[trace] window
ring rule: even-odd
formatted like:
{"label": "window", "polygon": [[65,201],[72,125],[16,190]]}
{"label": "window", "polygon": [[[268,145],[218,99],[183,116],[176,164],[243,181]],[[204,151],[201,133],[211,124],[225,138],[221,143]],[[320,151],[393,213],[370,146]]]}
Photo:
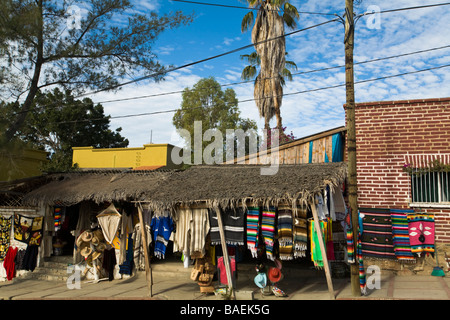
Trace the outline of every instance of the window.
{"label": "window", "polygon": [[403,169],[410,175],[411,195],[411,200],[413,204],[446,204],[450,205],[450,166],[448,163],[442,162],[442,158],[438,157],[430,161],[422,161],[421,164],[415,163],[407,163]]}

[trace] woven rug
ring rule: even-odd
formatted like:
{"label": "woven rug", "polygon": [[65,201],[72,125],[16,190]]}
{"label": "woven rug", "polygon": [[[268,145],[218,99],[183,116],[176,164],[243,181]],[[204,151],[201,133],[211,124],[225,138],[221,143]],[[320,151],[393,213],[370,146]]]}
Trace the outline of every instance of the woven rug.
{"label": "woven rug", "polygon": [[[225,239],[226,244],[237,246],[238,245],[244,245],[244,236],[245,212],[241,207],[236,209],[228,209],[223,212],[222,216]],[[221,241],[217,217],[215,210],[211,210],[209,215],[210,221],[210,229],[211,245],[220,245]]]}
{"label": "woven rug", "polygon": [[422,253],[430,254],[434,254],[435,250],[434,237],[435,239],[435,229],[434,216],[433,214],[419,213],[412,214],[408,214],[408,228],[410,239],[411,248],[411,252],[419,257],[420,257]]}
{"label": "woven rug", "polygon": [[246,233],[247,239],[247,247],[251,252],[253,258],[257,258],[257,245],[259,238],[259,230],[260,216],[260,212],[259,207],[248,207],[247,211],[246,228],[247,229]]}
{"label": "woven rug", "polygon": [[297,208],[296,215],[293,220],[293,239],[294,245],[293,249],[295,258],[302,258],[306,257],[307,248],[308,244],[308,234],[307,229],[308,231],[307,218],[307,211],[306,207],[304,208]]}
{"label": "woven rug", "polygon": [[293,224],[292,209],[287,205],[282,205],[278,207],[278,216],[277,220],[278,224],[278,232],[279,252],[279,256],[280,260],[293,260],[294,257],[293,252]]}
{"label": "woven rug", "polygon": [[276,212],[274,206],[269,208],[264,208],[262,212],[261,231],[262,236],[264,241],[266,251],[266,255],[269,260],[274,260],[273,250],[274,244],[275,226],[275,222]]}
{"label": "woven rug", "polygon": [[394,247],[393,245],[391,215],[389,209],[368,209],[362,208],[358,210],[362,219],[363,230],[361,238],[362,255],[375,258],[384,259],[395,259]]}
{"label": "woven rug", "polygon": [[410,238],[408,230],[408,213],[410,214],[414,212],[414,210],[400,209],[391,209],[392,232],[393,236],[393,243],[395,255],[399,261],[406,262],[417,262],[411,250]]}

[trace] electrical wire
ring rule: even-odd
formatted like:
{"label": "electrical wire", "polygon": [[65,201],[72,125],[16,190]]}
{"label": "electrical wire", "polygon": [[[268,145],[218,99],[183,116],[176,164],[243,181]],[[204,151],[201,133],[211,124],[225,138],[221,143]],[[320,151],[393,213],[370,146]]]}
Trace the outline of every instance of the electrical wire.
{"label": "electrical wire", "polygon": [[[371,79],[361,80],[354,83],[355,85],[360,84],[382,80],[414,74],[429,71],[450,67],[450,64],[418,70],[399,74],[392,75]],[[111,116],[107,119],[120,119],[125,118],[145,116],[158,114],[169,113],[175,112],[179,110],[178,108],[176,109],[166,110],[135,114],[131,114],[119,116]],[[346,86],[345,82],[344,84],[341,84],[319,88],[306,90],[283,94],[279,96],[288,96],[307,93],[337,88]],[[67,123],[88,122],[95,121],[104,120],[104,118],[97,118],[95,119],[85,119],[79,120],[61,121],[57,123]],[[258,99],[247,99],[245,100],[239,100],[238,103],[242,103],[254,101]],[[193,107],[188,109],[194,109],[205,108],[202,106],[197,107]],[[268,97],[260,98],[261,99],[265,99],[272,98],[278,96],[272,96]]]}

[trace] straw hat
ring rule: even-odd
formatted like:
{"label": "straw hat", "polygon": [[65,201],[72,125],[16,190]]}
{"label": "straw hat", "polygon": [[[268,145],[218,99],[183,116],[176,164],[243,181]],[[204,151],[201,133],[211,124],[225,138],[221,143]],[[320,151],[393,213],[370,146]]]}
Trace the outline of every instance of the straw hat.
{"label": "straw hat", "polygon": [[255,284],[260,288],[262,289],[262,288],[266,287],[267,283],[267,277],[265,273],[258,273],[256,277],[254,279]]}
{"label": "straw hat", "polygon": [[82,250],[81,248],[80,254],[86,258],[87,257],[93,252],[92,248],[89,247],[91,246],[83,246]]}
{"label": "straw hat", "polygon": [[93,230],[92,243],[96,245],[100,243],[100,242],[104,240],[104,237],[102,231],[99,229],[98,229],[94,231]]}
{"label": "straw hat", "polygon": [[90,231],[84,231],[80,236],[81,240],[85,242],[89,242],[91,241],[93,237],[93,233]]}
{"label": "straw hat", "polygon": [[102,253],[97,251],[94,251],[92,255],[92,260],[94,260],[98,258]]}
{"label": "straw hat", "polygon": [[273,283],[275,283],[281,280],[282,274],[280,269],[274,267],[270,267],[272,268],[269,268],[268,276],[269,280]]}
{"label": "straw hat", "polygon": [[106,248],[106,244],[104,242],[100,242],[96,247],[96,251],[103,252]]}

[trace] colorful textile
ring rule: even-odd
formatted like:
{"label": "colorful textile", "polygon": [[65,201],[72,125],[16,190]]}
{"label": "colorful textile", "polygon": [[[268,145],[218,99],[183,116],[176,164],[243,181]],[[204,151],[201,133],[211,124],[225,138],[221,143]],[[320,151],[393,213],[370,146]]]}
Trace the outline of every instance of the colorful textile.
{"label": "colorful textile", "polygon": [[64,210],[60,207],[55,207],[54,210],[54,223],[55,231],[59,231],[61,229],[62,223],[62,210]]}
{"label": "colorful textile", "polygon": [[[309,220],[310,239],[311,247],[311,259],[313,262],[315,267],[319,269],[323,268],[324,265],[322,252],[321,252],[319,240],[319,233],[315,226],[314,221],[315,220]],[[319,222],[322,238],[323,240],[325,244],[325,222],[321,220]]]}
{"label": "colorful textile", "polygon": [[33,218],[27,217],[19,214],[15,214],[14,217],[14,239],[21,242],[28,243],[29,240],[32,234],[31,231],[32,233]]}
{"label": "colorful textile", "polygon": [[390,211],[389,209],[361,209],[359,210],[362,223],[362,229],[360,226],[360,232],[362,232],[361,241],[362,251],[362,255],[382,259],[395,259],[392,235],[392,227]]}
{"label": "colorful textile", "polygon": [[308,231],[307,218],[307,209],[302,207],[297,209],[295,218],[293,220],[293,228],[294,258],[302,258],[306,257],[306,253],[308,244],[308,234],[307,229]]}
{"label": "colorful textile", "polygon": [[[225,239],[225,242],[230,245],[244,245],[244,235],[245,212],[241,207],[236,209],[229,209],[224,211],[222,215]],[[221,243],[220,234],[218,224],[216,211],[212,210],[209,215],[210,219],[210,229],[211,245],[220,245]]]}
{"label": "colorful textile", "polygon": [[154,248],[154,255],[160,259],[164,259],[167,246],[171,235],[174,228],[174,225],[171,217],[167,215],[165,216],[155,216],[152,218],[150,226],[153,234]]}
{"label": "colorful textile", "polygon": [[15,265],[15,258],[18,251],[18,247],[13,247],[9,246],[7,253],[3,262],[4,269],[5,268],[7,280],[12,280],[15,276],[15,270],[16,272]]}
{"label": "colorful textile", "polygon": [[361,234],[359,233],[358,235],[357,242],[356,257],[358,261],[359,267],[359,279],[361,292],[364,296],[366,293],[367,288],[366,285],[366,275],[364,267],[363,256],[362,244],[361,239]]}
{"label": "colorful textile", "polygon": [[8,217],[4,217],[0,216],[0,261],[4,260],[8,250],[10,244],[10,240],[12,221],[12,216]]}
{"label": "colorful textile", "polygon": [[273,249],[274,245],[275,223],[276,212],[274,207],[271,207],[263,209],[262,213],[261,230],[261,234],[264,241],[266,251],[266,255],[269,260],[274,260]]}
{"label": "colorful textile", "polygon": [[28,242],[29,246],[38,246],[41,244],[43,233],[43,221],[44,217],[40,216],[41,217],[35,217],[33,220],[31,231],[31,235],[29,240]]}
{"label": "colorful textile", "polygon": [[408,213],[412,213],[415,211],[413,210],[391,209],[392,232],[393,234],[393,243],[395,255],[399,261],[406,262],[417,262],[411,250],[410,239],[408,229]]}
{"label": "colorful textile", "polygon": [[330,262],[331,261],[335,260],[334,250],[334,246],[332,232],[332,218],[330,217],[328,217],[326,223],[325,233],[326,232],[325,238],[326,242],[325,241],[326,248],[327,258]]}
{"label": "colorful textile", "polygon": [[351,218],[350,209],[347,215],[346,215],[344,224],[346,232],[347,253],[347,262],[351,264],[356,262],[355,261],[355,250],[354,237],[354,233],[352,225]]}
{"label": "colorful textile", "polygon": [[435,250],[435,245],[434,241],[435,235],[435,230],[434,215],[425,213],[415,213],[413,214],[408,214],[408,229],[410,238],[411,252],[419,257],[420,257],[422,253],[430,254],[434,254]]}
{"label": "colorful textile", "polygon": [[248,207],[246,225],[247,229],[246,233],[247,237],[247,247],[251,252],[253,258],[257,258],[257,246],[259,239],[259,232],[260,214],[259,207]]}
{"label": "colorful textile", "polygon": [[286,205],[283,205],[278,208],[278,232],[279,252],[279,256],[280,260],[293,260],[294,257],[293,252],[293,222],[292,211],[290,207]]}

